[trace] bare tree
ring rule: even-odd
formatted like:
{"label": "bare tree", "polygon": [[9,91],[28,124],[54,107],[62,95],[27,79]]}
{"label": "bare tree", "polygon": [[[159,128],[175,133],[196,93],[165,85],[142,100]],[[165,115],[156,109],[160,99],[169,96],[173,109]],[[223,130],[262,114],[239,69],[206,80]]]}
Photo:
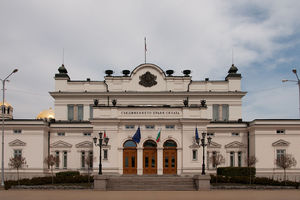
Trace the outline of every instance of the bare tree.
{"label": "bare tree", "polygon": [[[219,153],[214,154],[216,155],[211,155],[209,158],[210,163],[212,163],[213,167],[217,169],[218,166],[225,163],[225,159],[223,155]],[[216,175],[216,184],[217,182],[217,173]]]}
{"label": "bare tree", "polygon": [[249,176],[249,180],[251,185],[252,173],[251,174],[252,170],[250,168],[250,167],[254,167],[255,165],[258,161],[258,159],[254,156],[250,156],[245,158],[245,162],[246,162],[248,166]]}
{"label": "bare tree", "polygon": [[59,157],[57,157],[53,155],[49,155],[49,156],[45,158],[44,163],[48,165],[49,168],[50,166],[52,179],[52,184],[54,183],[53,176],[53,169],[54,165],[59,164],[60,162]]}
{"label": "bare tree", "polygon": [[292,167],[296,166],[297,162],[295,158],[294,159],[293,155],[289,154],[285,154],[280,156],[275,160],[276,165],[284,170],[284,180],[286,184],[286,169],[288,169]]}
{"label": "bare tree", "polygon": [[17,170],[18,185],[20,185],[19,173],[19,169],[24,168],[22,167],[26,166],[26,159],[24,157],[20,156],[16,156],[11,158],[10,159],[8,165],[12,168]]}
{"label": "bare tree", "polygon": [[95,158],[94,159],[92,155],[90,155],[86,157],[85,160],[85,164],[87,165],[88,175],[88,183],[90,183],[90,177],[91,171],[93,168],[93,162]]}

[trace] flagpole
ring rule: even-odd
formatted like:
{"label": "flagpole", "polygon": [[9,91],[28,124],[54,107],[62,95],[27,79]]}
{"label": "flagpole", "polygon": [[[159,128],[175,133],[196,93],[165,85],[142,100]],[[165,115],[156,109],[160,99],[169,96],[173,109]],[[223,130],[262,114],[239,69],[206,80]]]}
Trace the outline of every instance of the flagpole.
{"label": "flagpole", "polygon": [[146,44],[146,36],[144,39],[145,50],[144,48],[144,54],[145,64],[146,62],[146,53],[147,49]]}

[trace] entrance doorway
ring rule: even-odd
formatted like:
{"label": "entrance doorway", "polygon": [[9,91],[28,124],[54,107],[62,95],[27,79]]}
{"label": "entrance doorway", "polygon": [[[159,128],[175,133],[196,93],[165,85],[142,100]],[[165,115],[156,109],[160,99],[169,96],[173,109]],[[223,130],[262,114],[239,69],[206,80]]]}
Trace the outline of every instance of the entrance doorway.
{"label": "entrance doorway", "polygon": [[156,142],[155,142],[151,140],[147,140],[146,142],[145,140],[143,147],[144,147],[143,154],[143,174],[157,174],[157,146]]}
{"label": "entrance doorway", "polygon": [[172,140],[168,140],[164,143],[163,148],[164,146],[163,155],[163,174],[177,174],[177,148],[176,150],[177,144]]}
{"label": "entrance doorway", "polygon": [[136,147],[137,147],[136,143],[132,140],[128,140],[124,143],[123,148],[124,146],[123,153],[123,174],[137,174],[137,151]]}

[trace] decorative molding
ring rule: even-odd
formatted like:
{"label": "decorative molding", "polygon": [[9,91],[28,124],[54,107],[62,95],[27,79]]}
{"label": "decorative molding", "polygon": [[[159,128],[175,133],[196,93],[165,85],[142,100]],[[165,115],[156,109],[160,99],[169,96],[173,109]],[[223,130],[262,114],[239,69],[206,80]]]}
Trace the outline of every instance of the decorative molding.
{"label": "decorative molding", "polygon": [[75,145],[76,148],[92,148],[93,147],[93,143],[89,141],[85,141],[81,142]]}
{"label": "decorative molding", "polygon": [[236,141],[230,143],[226,145],[225,144],[225,148],[246,148],[246,144],[245,146],[243,143]]}
{"label": "decorative molding", "polygon": [[9,146],[26,146],[26,143],[18,139],[17,139],[13,140],[13,141],[9,143]]}
{"label": "decorative molding", "polygon": [[154,75],[148,71],[147,72],[139,77],[140,79],[139,84],[145,87],[151,87],[157,84],[156,78],[158,77]]}
{"label": "decorative molding", "polygon": [[71,148],[72,146],[72,145],[66,142],[60,140],[60,141],[55,142],[50,145],[51,148]]}
{"label": "decorative molding", "polygon": [[208,148],[221,148],[222,145],[212,141],[210,145],[208,145]]}
{"label": "decorative molding", "polygon": [[273,143],[272,142],[272,146],[276,147],[277,146],[289,146],[290,143],[284,140],[281,139],[277,141]]}
{"label": "decorative molding", "polygon": [[188,147],[192,149],[197,149],[201,147],[195,143],[193,143],[193,144]]}

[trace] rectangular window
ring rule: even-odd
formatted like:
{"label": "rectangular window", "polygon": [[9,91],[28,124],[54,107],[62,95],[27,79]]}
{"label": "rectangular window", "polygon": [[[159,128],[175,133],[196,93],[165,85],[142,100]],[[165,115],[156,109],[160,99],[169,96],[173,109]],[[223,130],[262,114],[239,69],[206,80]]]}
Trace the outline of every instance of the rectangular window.
{"label": "rectangular window", "polygon": [[83,133],[83,136],[91,136],[91,133]]}
{"label": "rectangular window", "polygon": [[135,126],[133,125],[125,125],[125,129],[134,129]]}
{"label": "rectangular window", "polygon": [[229,119],[229,105],[228,104],[224,104],[223,106],[222,104],[222,120],[224,121],[228,121]]}
{"label": "rectangular window", "polygon": [[91,150],[89,153],[89,167],[92,168],[93,168],[93,153]]}
{"label": "rectangular window", "polygon": [[[60,160],[59,157],[59,151],[56,151],[55,154],[56,160],[59,161]],[[56,163],[55,167],[58,168],[59,168],[59,162],[56,162]]]}
{"label": "rectangular window", "polygon": [[230,152],[230,167],[234,167],[235,164],[233,163],[235,163],[234,156],[235,155],[234,152]]}
{"label": "rectangular window", "polygon": [[85,168],[85,153],[83,150],[81,153],[81,168]]}
{"label": "rectangular window", "polygon": [[89,113],[90,115],[89,116],[91,120],[93,117],[93,105],[90,105],[89,108]]}
{"label": "rectangular window", "polygon": [[195,149],[193,150],[192,151],[192,158],[193,160],[197,160],[197,150]]}
{"label": "rectangular window", "polygon": [[216,168],[216,162],[217,152],[215,151],[213,151],[212,158],[212,164],[213,168]]}
{"label": "rectangular window", "polygon": [[18,157],[22,157],[22,150],[18,149],[16,150],[14,150],[14,158]]}
{"label": "rectangular window", "polygon": [[21,134],[22,132],[22,130],[18,129],[13,130],[13,133],[16,134]]}
{"label": "rectangular window", "polygon": [[69,121],[74,120],[74,105],[67,105],[68,109],[68,120],[71,120]]}
{"label": "rectangular window", "polygon": [[67,168],[67,151],[64,151],[63,154],[63,168]]}
{"label": "rectangular window", "polygon": [[238,152],[238,167],[242,167],[242,152]]}
{"label": "rectangular window", "polygon": [[81,104],[82,105],[78,105],[78,115],[77,119],[80,121],[84,120],[83,119],[83,114],[84,116],[83,109],[83,105]]}
{"label": "rectangular window", "polygon": [[57,136],[65,136],[65,133],[63,132],[59,132],[58,131]]}
{"label": "rectangular window", "polygon": [[219,105],[217,104],[213,104],[213,119],[214,121],[218,121],[219,119]]}
{"label": "rectangular window", "polygon": [[209,137],[211,137],[215,136],[215,133],[207,133],[208,138]]}
{"label": "rectangular window", "polygon": [[279,149],[277,150],[276,151],[277,156],[276,154],[277,161],[278,160],[283,156],[285,155],[286,151],[285,149]]}
{"label": "rectangular window", "polygon": [[285,130],[276,130],[276,133],[279,134],[285,134]]}
{"label": "rectangular window", "polygon": [[175,127],[175,125],[166,125],[166,127],[165,125],[166,129],[174,129]]}
{"label": "rectangular window", "polygon": [[107,149],[103,149],[103,159],[106,160],[108,159],[108,150]]}
{"label": "rectangular window", "polygon": [[146,129],[154,129],[156,127],[153,125],[145,125]]}
{"label": "rectangular window", "polygon": [[239,136],[240,134],[235,132],[231,134],[233,135],[231,136]]}

